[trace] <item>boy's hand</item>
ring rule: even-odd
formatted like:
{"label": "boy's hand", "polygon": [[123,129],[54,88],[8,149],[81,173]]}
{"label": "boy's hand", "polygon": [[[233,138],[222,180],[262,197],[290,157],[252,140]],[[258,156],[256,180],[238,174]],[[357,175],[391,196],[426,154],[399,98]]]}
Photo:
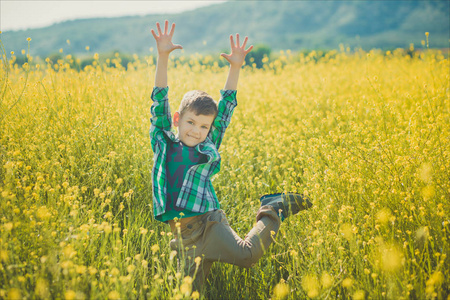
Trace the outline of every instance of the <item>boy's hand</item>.
{"label": "boy's hand", "polygon": [[233,35],[230,35],[231,54],[222,53],[221,56],[225,58],[230,64],[230,68],[224,90],[236,90],[237,88],[240,70],[245,61],[245,56],[253,49],[253,45],[246,50],[245,49],[246,44],[248,40],[248,37],[245,37],[243,44],[240,47],[239,34],[236,34],[236,45],[234,42]]}
{"label": "boy's hand", "polygon": [[164,32],[163,34],[159,23],[157,22],[156,24],[159,36],[158,34],[157,36],[153,29],[151,31],[152,34],[155,39],[157,44],[158,54],[161,55],[166,55],[170,54],[173,50],[178,49],[182,49],[182,45],[177,45],[172,43],[172,39],[175,27],[175,23],[172,24],[169,34],[168,31],[169,23],[166,19],[165,24]]}
{"label": "boy's hand", "polygon": [[159,23],[156,23],[158,34],[157,36],[152,28],[151,32],[157,43],[158,54],[158,58],[155,77],[155,87],[163,88],[167,87],[167,74],[169,55],[173,50],[178,49],[182,49],[182,45],[176,45],[172,43],[172,38],[174,31],[175,27],[175,23],[172,24],[170,32],[168,33],[169,22],[166,19],[165,24],[164,34],[162,31]]}
{"label": "boy's hand", "polygon": [[243,44],[240,46],[239,34],[236,34],[236,45],[234,42],[233,35],[230,35],[231,53],[232,54],[228,54],[222,53],[221,56],[223,57],[229,62],[231,66],[240,68],[244,63],[245,59],[245,56],[253,49],[253,45],[251,45],[246,51],[245,48],[246,44],[248,40],[248,37],[245,37]]}

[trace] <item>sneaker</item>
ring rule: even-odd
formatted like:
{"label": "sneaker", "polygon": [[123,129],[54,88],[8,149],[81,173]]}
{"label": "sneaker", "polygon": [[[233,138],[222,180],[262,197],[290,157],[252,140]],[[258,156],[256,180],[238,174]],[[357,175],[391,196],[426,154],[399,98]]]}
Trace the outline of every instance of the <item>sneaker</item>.
{"label": "sneaker", "polygon": [[282,221],[286,218],[290,216],[298,213],[299,211],[308,209],[313,206],[309,199],[305,196],[300,194],[292,193],[278,193],[276,194],[271,194],[265,195],[260,198],[261,206],[267,205],[272,206],[277,213]]}

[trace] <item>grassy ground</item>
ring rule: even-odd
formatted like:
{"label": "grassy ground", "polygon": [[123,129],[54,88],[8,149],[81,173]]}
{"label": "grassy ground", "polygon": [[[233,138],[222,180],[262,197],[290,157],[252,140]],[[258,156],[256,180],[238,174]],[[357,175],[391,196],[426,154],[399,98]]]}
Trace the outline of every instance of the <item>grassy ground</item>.
{"label": "grassy ground", "polygon": [[[0,298],[127,299],[137,298],[286,299],[314,298],[323,299],[449,299],[450,132],[449,61],[440,54],[429,51],[411,57],[401,52],[383,53],[373,51],[369,53],[333,52],[319,59],[314,52],[306,56],[284,53],[261,69],[245,68],[241,74],[236,111],[221,148],[222,168],[212,183],[233,228],[243,237],[252,227],[260,196],[266,193],[292,191],[308,194],[315,207],[284,222],[276,241],[256,266],[248,270],[225,264],[214,264],[204,293],[191,293],[190,280],[176,269],[176,254],[167,246],[172,237],[168,226],[153,220],[151,194],[152,153],[148,134],[154,65],[137,61],[126,70],[120,67],[94,66],[79,72],[69,69],[70,56],[55,65],[47,63],[11,67],[4,55],[1,70],[0,135]],[[190,89],[202,89],[216,98],[225,81],[227,68],[201,65],[198,57],[188,63],[170,67],[169,76],[171,106],[175,111],[183,94]]]}

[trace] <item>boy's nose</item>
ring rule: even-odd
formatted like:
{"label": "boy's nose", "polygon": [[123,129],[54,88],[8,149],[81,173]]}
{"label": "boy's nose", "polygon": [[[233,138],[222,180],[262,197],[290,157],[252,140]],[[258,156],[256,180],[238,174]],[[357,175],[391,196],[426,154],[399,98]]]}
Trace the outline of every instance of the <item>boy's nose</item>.
{"label": "boy's nose", "polygon": [[197,127],[194,127],[192,131],[192,133],[196,135],[197,137],[199,135],[200,131]]}

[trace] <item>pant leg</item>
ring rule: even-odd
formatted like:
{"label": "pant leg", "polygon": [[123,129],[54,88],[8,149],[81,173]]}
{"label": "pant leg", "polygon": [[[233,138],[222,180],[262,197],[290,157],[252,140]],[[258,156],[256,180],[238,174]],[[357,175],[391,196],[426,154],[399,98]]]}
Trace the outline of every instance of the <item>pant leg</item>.
{"label": "pant leg", "polygon": [[[193,284],[193,290],[199,290],[201,289],[214,261],[205,261],[202,246],[203,236],[209,219],[211,220],[210,216],[216,212],[209,212],[197,217],[185,225],[179,235],[176,231],[174,234],[174,239],[170,241],[170,246],[172,249],[177,251],[178,263],[178,272],[184,271],[183,276],[189,276],[194,279]],[[200,257],[200,263],[196,263],[195,258]]]}
{"label": "pant leg", "polygon": [[[230,226],[223,211],[219,210],[202,215],[190,222],[186,226],[182,231],[180,236],[175,235],[175,239],[171,241],[170,245],[172,249],[177,250],[186,275],[193,277],[195,273],[194,289],[197,289],[201,287],[209,272],[213,262],[218,261],[232,264],[248,268],[255,264],[262,256],[273,240],[280,226],[280,219],[271,206],[264,206],[259,209],[256,218],[257,222],[244,239],[240,238],[237,234]],[[201,258],[199,266],[195,263],[196,256]]]}
{"label": "pant leg", "polygon": [[280,220],[273,208],[269,206],[260,207],[256,218],[257,222],[244,239],[240,238],[234,230],[230,226],[223,211],[219,210],[216,214],[212,215],[208,221],[203,235],[202,252],[205,256],[205,261],[219,261],[236,265],[248,268],[254,265],[262,256],[273,240],[280,226]]}

